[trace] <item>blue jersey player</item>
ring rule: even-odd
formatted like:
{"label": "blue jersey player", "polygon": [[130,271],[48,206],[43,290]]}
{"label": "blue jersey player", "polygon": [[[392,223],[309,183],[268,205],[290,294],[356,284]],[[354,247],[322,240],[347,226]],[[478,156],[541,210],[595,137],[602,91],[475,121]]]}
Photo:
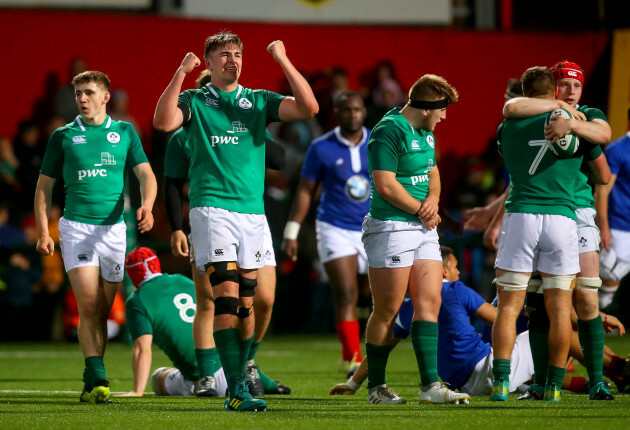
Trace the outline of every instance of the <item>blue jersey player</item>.
{"label": "blue jersey player", "polygon": [[302,170],[302,175],[285,230],[282,248],[293,260],[297,260],[298,248],[297,239],[300,225],[308,212],[312,197],[318,186],[322,184],[322,194],[318,208],[316,226],[319,257],[330,280],[334,300],[336,329],[342,345],[342,360],[339,368],[345,373],[354,369],[361,363],[360,332],[355,309],[360,298],[369,300],[369,287],[367,281],[367,259],[361,239],[361,227],[364,217],[368,213],[370,185],[366,145],[370,132],[363,126],[366,110],[361,95],[351,91],[344,91],[334,99],[334,110],[339,126],[314,141],[308,149]]}

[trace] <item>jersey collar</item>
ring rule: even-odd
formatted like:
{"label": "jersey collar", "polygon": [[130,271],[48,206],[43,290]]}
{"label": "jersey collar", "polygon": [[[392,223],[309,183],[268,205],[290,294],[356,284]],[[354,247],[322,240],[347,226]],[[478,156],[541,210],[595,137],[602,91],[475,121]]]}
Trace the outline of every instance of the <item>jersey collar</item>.
{"label": "jersey collar", "polygon": [[[216,88],[210,83],[209,82],[206,86],[211,93],[212,93],[215,98],[219,98],[219,95]],[[237,90],[236,96],[235,97],[237,101],[240,97],[243,91],[243,87],[239,84]],[[231,93],[226,93],[229,94]]]}
{"label": "jersey collar", "polygon": [[[81,118],[81,114],[76,117],[76,121],[82,131],[86,132],[86,128]],[[112,121],[111,117],[108,115],[107,114],[107,118],[104,124],[105,124],[105,128],[108,129],[110,128]]]}
{"label": "jersey collar", "polygon": [[334,132],[336,137],[339,142],[349,147],[359,147],[367,142],[367,136],[368,135],[366,127],[362,127],[362,137],[361,139],[356,145],[348,140],[342,136],[340,128],[340,126],[338,126],[334,128]]}

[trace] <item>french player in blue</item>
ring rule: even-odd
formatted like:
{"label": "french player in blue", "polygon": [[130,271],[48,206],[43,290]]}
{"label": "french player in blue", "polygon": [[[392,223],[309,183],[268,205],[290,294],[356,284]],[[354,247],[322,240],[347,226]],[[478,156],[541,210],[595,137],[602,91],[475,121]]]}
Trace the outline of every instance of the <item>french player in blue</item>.
{"label": "french player in blue", "polygon": [[[604,150],[611,172],[611,179],[607,185],[596,185],[595,202],[597,214],[596,220],[600,229],[601,239],[600,264],[600,274],[603,284],[599,291],[599,300],[600,308],[604,308],[610,304],[622,278],[630,272],[630,132],[609,144]],[[628,108],[628,117],[630,120],[630,108]]]}
{"label": "french player in blue", "polygon": [[[442,246],[440,249],[443,261],[443,284],[441,293],[442,301],[438,319],[439,336],[438,341],[438,373],[442,381],[454,389],[458,388],[462,392],[472,395],[489,395],[492,390],[492,347],[484,341],[471,323],[471,318],[475,317],[491,326],[496,315],[496,309],[475,292],[459,281],[459,271],[457,267],[457,260],[452,249]],[[511,379],[514,383],[509,387],[514,391],[531,380],[534,372],[530,350],[528,333],[524,332],[517,336],[512,356]],[[414,311],[410,298],[405,300],[395,321],[393,345],[409,336]],[[329,394],[354,394],[367,376],[367,366],[363,364],[345,384],[337,384]]]}
{"label": "french player in blue", "polygon": [[360,296],[369,300],[370,293],[367,278],[367,259],[361,237],[361,227],[364,217],[369,211],[370,180],[368,172],[367,145],[369,132],[363,125],[367,111],[361,97],[357,92],[345,91],[336,96],[334,103],[334,112],[339,125],[335,128],[312,142],[307,152],[302,169],[302,175],[285,229],[282,248],[295,262],[298,254],[298,235],[300,226],[307,214],[314,194],[320,183],[323,189],[317,213],[316,227],[319,257],[329,278],[334,300],[336,329],[342,345],[342,358],[339,369],[346,373],[354,370],[362,360],[360,344],[360,332],[355,309]]}

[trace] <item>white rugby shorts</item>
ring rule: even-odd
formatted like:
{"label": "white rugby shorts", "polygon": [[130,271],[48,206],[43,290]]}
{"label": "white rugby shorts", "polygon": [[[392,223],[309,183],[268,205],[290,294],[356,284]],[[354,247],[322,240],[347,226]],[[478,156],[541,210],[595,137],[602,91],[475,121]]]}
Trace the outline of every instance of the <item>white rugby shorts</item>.
{"label": "white rugby shorts", "polygon": [[574,275],[580,271],[579,262],[577,227],[575,221],[567,217],[559,215],[520,213],[506,213],[503,218],[498,251],[495,263],[495,268],[515,272],[539,272],[555,275]]}
{"label": "white rugby shorts", "polygon": [[[268,223],[266,216],[265,217],[263,245],[263,257],[265,266],[276,266],[275,253],[273,247],[273,242]],[[190,263],[196,267],[194,253],[194,248],[192,240],[192,235],[190,234],[188,235],[189,247],[189,257]]]}
{"label": "white rugby shorts", "polygon": [[367,274],[367,257],[362,240],[362,232],[343,229],[322,221],[316,220],[317,246],[320,262],[325,263],[346,256],[356,255],[358,266],[357,272],[360,274]]}
{"label": "white rugby shorts", "polygon": [[612,281],[618,281],[625,277],[630,271],[630,232],[614,229],[610,229],[611,239],[611,243],[609,249],[602,249],[600,253],[600,277],[605,280]]}
{"label": "white rugby shorts", "polygon": [[[534,374],[534,368],[529,341],[529,332],[525,331],[517,336],[511,356],[510,371],[510,392],[515,392],[522,386],[528,384]],[[491,351],[487,356],[478,362],[468,380],[460,389],[460,391],[474,396],[479,395],[487,395],[491,394],[493,386],[493,375],[492,370],[493,352]]]}
{"label": "white rugby shorts", "polygon": [[596,211],[592,208],[578,208],[576,211],[577,221],[578,243],[578,247],[579,253],[594,252],[598,252],[600,245],[600,232],[595,222]]}
{"label": "white rugby shorts", "polygon": [[126,226],[124,222],[111,225],[94,225],[68,220],[63,217],[59,220],[60,246],[66,272],[78,267],[89,266],[100,266],[102,278],[109,282],[121,282],[124,277],[124,267],[126,248]]}
{"label": "white rugby shorts", "polygon": [[[191,396],[195,395],[195,382],[186,380],[181,372],[177,368],[172,368],[168,370],[168,373],[164,381],[164,388],[169,396]],[[227,383],[223,368],[220,368],[214,375],[216,382],[216,389],[220,396],[226,392],[227,388]]]}
{"label": "white rugby shorts", "polygon": [[369,267],[376,268],[395,268],[412,266],[415,260],[433,260],[442,261],[438,236],[436,228],[430,231],[420,222],[413,222],[389,220],[379,220],[366,215],[362,226],[363,232],[362,239],[367,256]]}
{"label": "white rugby shorts", "polygon": [[265,216],[261,214],[244,214],[213,207],[197,207],[190,210],[190,217],[191,233],[195,256],[195,262],[200,273],[206,273],[205,267],[208,263],[230,261],[237,262],[238,267],[244,269],[257,269],[264,266],[265,262],[263,257],[264,227]]}

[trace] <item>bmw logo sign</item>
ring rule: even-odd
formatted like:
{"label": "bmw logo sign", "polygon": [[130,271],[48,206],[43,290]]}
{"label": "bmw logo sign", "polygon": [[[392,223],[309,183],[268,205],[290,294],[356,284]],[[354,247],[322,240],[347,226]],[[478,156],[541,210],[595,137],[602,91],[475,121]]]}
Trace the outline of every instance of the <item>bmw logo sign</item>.
{"label": "bmw logo sign", "polygon": [[356,202],[362,202],[366,201],[369,197],[370,193],[368,180],[364,176],[360,175],[354,175],[349,178],[346,182],[345,187],[345,192],[348,197],[352,200]]}

